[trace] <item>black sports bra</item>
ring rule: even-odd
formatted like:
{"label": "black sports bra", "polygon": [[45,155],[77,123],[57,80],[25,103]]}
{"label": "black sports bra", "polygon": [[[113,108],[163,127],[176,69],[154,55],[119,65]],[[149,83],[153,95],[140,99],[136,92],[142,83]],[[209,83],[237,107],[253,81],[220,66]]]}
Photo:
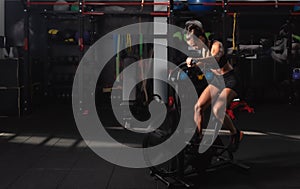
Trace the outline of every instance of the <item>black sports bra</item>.
{"label": "black sports bra", "polygon": [[218,62],[219,67],[222,68],[227,64],[228,60],[227,56],[225,55],[223,55]]}

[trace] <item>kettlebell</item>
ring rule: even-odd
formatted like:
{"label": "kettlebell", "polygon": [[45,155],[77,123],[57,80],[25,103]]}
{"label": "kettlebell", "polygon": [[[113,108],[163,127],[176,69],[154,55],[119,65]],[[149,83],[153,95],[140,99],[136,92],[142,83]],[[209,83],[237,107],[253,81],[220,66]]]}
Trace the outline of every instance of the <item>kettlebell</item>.
{"label": "kettlebell", "polygon": [[294,80],[300,80],[300,68],[295,68],[294,67],[292,76]]}

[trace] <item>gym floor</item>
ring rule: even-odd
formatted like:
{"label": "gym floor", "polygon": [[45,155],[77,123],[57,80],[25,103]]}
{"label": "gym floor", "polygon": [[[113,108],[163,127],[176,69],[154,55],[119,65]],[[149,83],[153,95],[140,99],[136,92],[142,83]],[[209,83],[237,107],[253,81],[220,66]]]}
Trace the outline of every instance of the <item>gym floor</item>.
{"label": "gym floor", "polygon": [[[30,115],[19,118],[0,118],[1,125],[0,130],[0,188],[31,188],[41,188],[45,189],[62,188],[78,188],[93,189],[97,188],[126,189],[146,189],[165,188],[165,185],[151,177],[148,169],[132,169],[120,167],[107,162],[96,155],[82,140],[77,130],[73,117],[71,107],[67,105],[58,105],[52,104],[41,108],[35,111]],[[201,177],[191,176],[188,180],[198,188],[228,188],[232,189],[251,188],[271,188],[275,189],[292,188],[300,188],[300,130],[299,126],[300,120],[300,107],[279,103],[262,103],[254,106],[255,114],[239,113],[238,127],[243,131],[247,131],[239,149],[235,154],[235,158],[251,167],[247,172],[231,167],[227,167],[207,174]],[[130,133],[121,129],[115,129],[110,131],[119,137],[130,138]],[[139,145],[140,141],[132,138],[132,143]]]}

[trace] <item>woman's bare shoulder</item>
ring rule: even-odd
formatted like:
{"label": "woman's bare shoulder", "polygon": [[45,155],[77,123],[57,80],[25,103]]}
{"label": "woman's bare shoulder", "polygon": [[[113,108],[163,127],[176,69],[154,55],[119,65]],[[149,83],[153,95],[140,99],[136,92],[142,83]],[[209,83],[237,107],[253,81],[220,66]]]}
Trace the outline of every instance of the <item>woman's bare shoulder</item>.
{"label": "woman's bare shoulder", "polygon": [[212,44],[212,46],[214,46],[223,47],[223,46],[222,42],[218,41],[219,40],[214,40]]}

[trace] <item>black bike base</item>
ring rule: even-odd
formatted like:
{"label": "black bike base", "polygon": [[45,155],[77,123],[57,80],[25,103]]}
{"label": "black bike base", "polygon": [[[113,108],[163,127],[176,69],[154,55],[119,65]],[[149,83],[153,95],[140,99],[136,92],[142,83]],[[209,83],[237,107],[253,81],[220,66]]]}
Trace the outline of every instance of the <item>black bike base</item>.
{"label": "black bike base", "polygon": [[[168,189],[175,188],[192,188],[195,186],[187,181],[186,180],[187,177],[193,175],[198,174],[198,173],[197,169],[193,168],[191,168],[187,170],[181,170],[183,171],[178,170],[172,174],[166,173],[164,175],[164,173],[160,171],[155,171],[157,172],[151,171],[150,175],[154,177],[158,180],[165,184]],[[213,172],[226,167],[233,166],[240,169],[244,171],[249,171],[250,167],[242,163],[241,163],[234,159],[233,153],[228,149],[228,147],[216,145],[211,146],[216,150],[220,150],[219,152],[215,151],[213,155],[213,158],[215,158],[215,162],[214,162],[204,170],[204,174],[209,172]],[[228,157],[224,156],[224,155],[227,151]]]}

